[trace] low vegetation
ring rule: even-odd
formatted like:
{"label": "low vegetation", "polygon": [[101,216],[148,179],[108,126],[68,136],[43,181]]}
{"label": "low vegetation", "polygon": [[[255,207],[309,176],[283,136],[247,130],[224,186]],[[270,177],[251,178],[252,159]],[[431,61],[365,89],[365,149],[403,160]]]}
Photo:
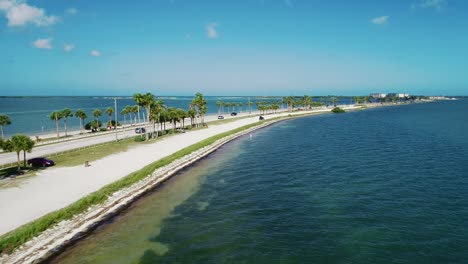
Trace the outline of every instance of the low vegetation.
{"label": "low vegetation", "polygon": [[339,107],[334,107],[336,108],[333,108],[332,112],[335,113],[343,113],[347,112],[343,109]]}

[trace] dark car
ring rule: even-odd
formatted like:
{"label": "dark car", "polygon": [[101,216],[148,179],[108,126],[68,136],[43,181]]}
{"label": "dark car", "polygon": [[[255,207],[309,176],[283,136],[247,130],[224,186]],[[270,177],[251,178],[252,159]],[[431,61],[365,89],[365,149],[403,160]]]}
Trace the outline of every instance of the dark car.
{"label": "dark car", "polygon": [[31,166],[38,167],[46,167],[55,165],[54,161],[41,157],[37,158],[29,159],[27,163]]}
{"label": "dark car", "polygon": [[237,116],[237,113],[236,112],[232,112],[231,115],[232,116]]}
{"label": "dark car", "polygon": [[264,120],[265,118],[263,116],[259,116],[259,120]]}
{"label": "dark car", "polygon": [[224,116],[220,115],[219,114],[218,119],[224,119]]}
{"label": "dark car", "polygon": [[140,128],[136,128],[135,131],[136,134],[141,134],[146,132],[146,129],[142,127],[138,127]]}

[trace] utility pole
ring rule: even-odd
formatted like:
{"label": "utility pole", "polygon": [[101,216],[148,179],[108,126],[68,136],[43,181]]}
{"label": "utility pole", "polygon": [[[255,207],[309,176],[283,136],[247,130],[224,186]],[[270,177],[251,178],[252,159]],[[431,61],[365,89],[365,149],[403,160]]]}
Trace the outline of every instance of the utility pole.
{"label": "utility pole", "polygon": [[114,105],[115,121],[114,126],[116,141],[118,141],[117,125],[117,99],[115,96],[114,101]]}

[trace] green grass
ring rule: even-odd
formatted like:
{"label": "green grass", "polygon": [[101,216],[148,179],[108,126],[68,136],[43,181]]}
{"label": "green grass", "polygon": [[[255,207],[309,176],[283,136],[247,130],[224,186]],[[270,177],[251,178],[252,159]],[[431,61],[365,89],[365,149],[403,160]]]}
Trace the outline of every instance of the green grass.
{"label": "green grass", "polygon": [[135,142],[133,137],[131,138],[125,139],[114,142],[104,144],[93,147],[75,150],[68,151],[61,155],[46,157],[53,160],[59,166],[75,166],[83,164],[86,160],[91,162],[102,158],[109,155],[125,151],[129,149],[130,147],[142,143]]}
{"label": "green grass", "polygon": [[0,253],[10,253],[16,248],[20,246],[34,237],[37,236],[47,229],[60,222],[71,218],[75,215],[85,212],[91,206],[103,203],[110,196],[117,191],[130,186],[135,183],[145,178],[157,169],[189,154],[201,148],[209,145],[213,143],[217,140],[235,133],[257,126],[264,122],[256,122],[209,138],[185,148],[169,156],[152,163],[146,166],[142,169],[130,174],[119,180],[105,186],[99,190],[88,195],[82,198],[76,202],[66,207],[50,213],[18,228],[0,237]]}

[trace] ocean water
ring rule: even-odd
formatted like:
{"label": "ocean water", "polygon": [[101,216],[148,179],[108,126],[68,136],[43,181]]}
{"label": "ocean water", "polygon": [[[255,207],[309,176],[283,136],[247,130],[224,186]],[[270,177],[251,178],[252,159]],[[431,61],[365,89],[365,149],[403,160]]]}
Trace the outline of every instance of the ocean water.
{"label": "ocean water", "polygon": [[224,146],[208,157],[182,172],[77,243],[55,258],[51,263],[468,263],[468,135],[467,100],[453,101],[380,108],[337,115],[329,114],[284,121],[242,137]]}
{"label": "ocean water", "polygon": [[[114,101],[113,97],[105,97],[101,96],[93,97],[75,97],[70,96],[66,97],[0,97],[0,114],[6,114],[10,117],[12,124],[4,127],[6,137],[19,133],[31,135],[38,135],[51,133],[55,133],[55,122],[49,119],[49,115],[54,111],[60,111],[65,108],[69,108],[74,112],[79,109],[85,110],[89,118],[84,122],[93,121],[92,111],[99,108],[103,113],[99,120],[109,120],[104,110],[109,107],[114,108]],[[207,102],[208,114],[214,114],[218,113],[217,101],[243,103],[241,108],[235,107],[234,111],[247,111],[246,103],[250,100],[254,103],[251,110],[256,110],[255,101],[277,101],[282,97],[271,97],[221,96],[205,96]],[[158,97],[169,107],[181,108],[187,110],[189,109],[189,105],[193,99],[193,96],[166,96],[164,97]],[[128,105],[135,105],[134,100],[130,97],[119,97],[117,104],[119,122],[124,123],[124,118],[120,113],[123,108]],[[80,120],[75,117],[67,119],[67,126],[69,130],[79,130]],[[340,98],[340,104],[348,104],[352,103],[352,98]],[[321,100],[325,103],[330,103],[324,98],[314,98],[315,102]],[[60,132],[64,131],[63,119],[60,122]],[[140,118],[143,118],[144,109],[140,109]],[[232,108],[229,110],[225,108],[225,112],[230,112]]]}

